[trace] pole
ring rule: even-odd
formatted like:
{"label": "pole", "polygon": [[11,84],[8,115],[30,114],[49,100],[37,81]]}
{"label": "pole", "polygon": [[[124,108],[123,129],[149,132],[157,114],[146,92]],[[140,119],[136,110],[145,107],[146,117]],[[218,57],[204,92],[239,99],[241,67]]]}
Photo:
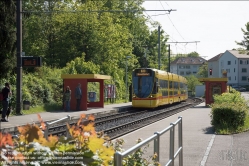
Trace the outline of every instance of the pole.
{"label": "pole", "polygon": [[127,90],[128,92],[127,88],[128,87],[127,83],[128,85],[127,80],[127,56],[126,58],[126,97],[125,101],[127,102]]}
{"label": "pole", "polygon": [[18,0],[17,2],[16,0],[17,6],[17,11],[16,9],[17,15],[16,13],[17,29],[17,55],[16,53],[17,59],[17,75],[16,92],[16,114],[21,114],[21,110],[22,92],[22,57],[22,12],[21,14],[22,8],[22,0]]}
{"label": "pole", "polygon": [[160,71],[160,26],[158,26],[158,68]]}
{"label": "pole", "polygon": [[169,62],[168,67],[168,72],[170,72],[170,43],[168,46],[168,64]]}

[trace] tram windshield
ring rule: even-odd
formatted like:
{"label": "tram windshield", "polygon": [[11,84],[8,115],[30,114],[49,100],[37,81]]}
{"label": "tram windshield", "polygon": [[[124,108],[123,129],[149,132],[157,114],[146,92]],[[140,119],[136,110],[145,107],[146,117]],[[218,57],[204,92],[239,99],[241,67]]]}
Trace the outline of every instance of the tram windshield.
{"label": "tram windshield", "polygon": [[147,98],[151,93],[153,89],[154,79],[154,78],[151,71],[148,75],[142,75],[142,74],[140,75],[135,72],[134,71],[132,80],[133,86],[133,91],[136,96],[140,98]]}

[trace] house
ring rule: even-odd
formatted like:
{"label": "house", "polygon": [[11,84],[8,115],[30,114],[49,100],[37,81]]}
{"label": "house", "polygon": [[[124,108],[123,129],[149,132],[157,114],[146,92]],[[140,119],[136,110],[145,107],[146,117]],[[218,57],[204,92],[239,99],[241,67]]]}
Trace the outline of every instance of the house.
{"label": "house", "polygon": [[228,50],[223,53],[221,53],[217,55],[209,60],[208,61],[208,68],[209,72],[208,73],[208,77],[216,77],[221,78],[219,77],[224,77],[224,73],[228,79],[228,84],[231,85],[249,85],[249,55],[245,54],[239,54],[241,53],[237,50]]}
{"label": "house", "polygon": [[173,61],[170,65],[170,72],[183,76],[197,75],[198,72],[201,65],[202,66],[206,61],[206,60],[200,57],[180,57]]}

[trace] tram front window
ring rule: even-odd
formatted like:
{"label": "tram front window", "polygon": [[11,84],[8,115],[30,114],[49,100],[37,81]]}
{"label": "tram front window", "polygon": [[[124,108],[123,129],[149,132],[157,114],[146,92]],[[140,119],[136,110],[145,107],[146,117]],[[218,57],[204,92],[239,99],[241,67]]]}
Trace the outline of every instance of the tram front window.
{"label": "tram front window", "polygon": [[149,76],[141,77],[134,76],[136,77],[133,77],[133,89],[136,96],[140,98],[146,98],[151,94],[153,87],[153,77]]}

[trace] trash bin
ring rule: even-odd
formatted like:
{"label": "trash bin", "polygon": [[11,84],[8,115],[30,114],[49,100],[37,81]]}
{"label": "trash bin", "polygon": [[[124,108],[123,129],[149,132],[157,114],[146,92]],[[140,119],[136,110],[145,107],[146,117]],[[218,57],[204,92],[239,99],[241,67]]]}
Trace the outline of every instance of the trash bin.
{"label": "trash bin", "polygon": [[29,110],[30,106],[30,101],[23,101],[23,110]]}
{"label": "trash bin", "polygon": [[88,92],[88,97],[90,102],[95,102],[96,100],[96,92]]}

